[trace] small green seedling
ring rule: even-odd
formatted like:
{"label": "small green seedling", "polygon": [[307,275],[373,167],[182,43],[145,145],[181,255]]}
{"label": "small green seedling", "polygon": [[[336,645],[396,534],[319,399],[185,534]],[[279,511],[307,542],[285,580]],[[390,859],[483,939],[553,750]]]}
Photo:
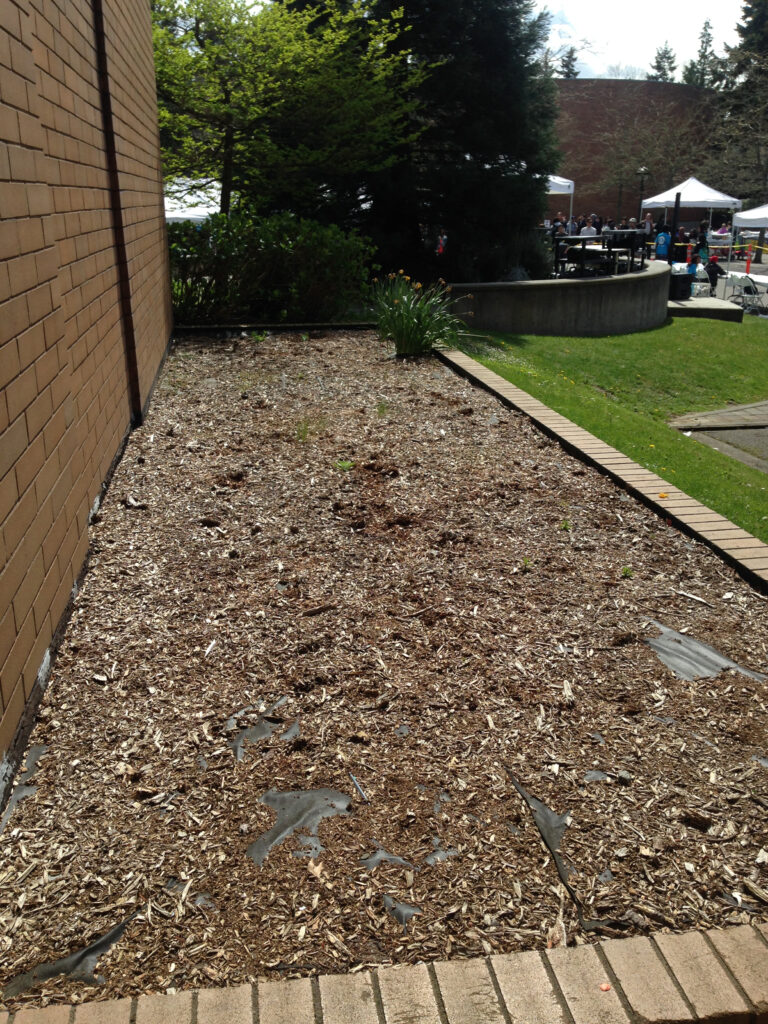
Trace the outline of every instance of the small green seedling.
{"label": "small green seedling", "polygon": [[560,529],[566,532],[570,532],[572,529],[572,525],[570,520],[566,518],[562,521],[560,525]]}
{"label": "small green seedling", "polygon": [[389,407],[388,402],[382,401],[377,404],[376,409],[376,413],[378,417],[382,418],[388,415],[389,411]]}
{"label": "small green seedling", "polygon": [[334,464],[336,468],[346,472],[350,470],[355,466],[355,462],[350,460],[337,460]]}
{"label": "small green seedling", "polygon": [[633,569],[629,566],[623,566],[621,570],[621,577],[627,579],[631,579],[633,576]]}
{"label": "small green seedling", "polygon": [[527,557],[523,557],[522,562],[522,572],[528,572],[532,571],[532,560]]}

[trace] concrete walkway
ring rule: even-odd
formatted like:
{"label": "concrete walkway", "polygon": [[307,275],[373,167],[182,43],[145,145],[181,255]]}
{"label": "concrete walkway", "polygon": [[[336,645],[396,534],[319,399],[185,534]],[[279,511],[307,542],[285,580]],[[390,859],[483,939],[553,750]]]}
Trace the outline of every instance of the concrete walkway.
{"label": "concrete walkway", "polygon": [[768,474],[768,400],[744,405],[735,405],[709,412],[688,414],[671,420],[669,425],[681,431],[690,431],[697,440]]}
{"label": "concrete walkway", "polygon": [[[700,1021],[710,1024],[768,1024],[768,923],[717,930],[616,939],[590,945],[413,966],[384,967],[376,970],[287,981],[264,981],[235,988],[148,995],[132,999],[19,1010],[14,1016],[0,1011],[0,1024],[673,1024]],[[710,546],[761,591],[768,592],[768,546],[461,353],[438,352],[440,360],[525,414],[575,456],[603,471],[660,514]]]}

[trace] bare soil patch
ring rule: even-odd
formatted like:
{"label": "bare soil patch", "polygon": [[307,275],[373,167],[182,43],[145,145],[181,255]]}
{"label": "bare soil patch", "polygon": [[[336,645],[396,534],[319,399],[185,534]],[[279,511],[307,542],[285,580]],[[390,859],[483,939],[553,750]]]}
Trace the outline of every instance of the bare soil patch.
{"label": "bare soil patch", "polygon": [[[673,529],[496,402],[434,361],[395,362],[369,333],[180,344],[168,359],[146,425],[134,433],[92,530],[92,560],[31,741],[49,747],[0,837],[0,984],[84,947],[127,920],[127,926],[97,963],[103,986],[59,976],[4,1000],[5,1007],[244,982],[259,976],[349,971],[366,965],[484,955],[620,934],[768,920],[768,686],[734,669],[692,680],[677,677],[648,645],[663,625],[709,645],[753,673],[768,672],[767,603],[707,549]],[[508,769],[529,793],[571,820],[560,842],[568,882],[597,931],[585,929]],[[322,790],[318,819],[280,837],[281,793]]]}

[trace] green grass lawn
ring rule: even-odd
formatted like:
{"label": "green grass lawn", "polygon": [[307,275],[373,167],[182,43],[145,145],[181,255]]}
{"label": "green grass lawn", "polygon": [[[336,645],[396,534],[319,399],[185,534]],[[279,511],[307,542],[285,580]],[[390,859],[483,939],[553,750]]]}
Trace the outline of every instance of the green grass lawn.
{"label": "green grass lawn", "polygon": [[742,324],[711,320],[677,318],[654,330],[628,335],[593,338],[498,335],[462,339],[463,350],[506,379],[768,543],[768,475],[725,456],[667,426],[667,420],[678,415],[768,399],[768,322],[747,317]]}

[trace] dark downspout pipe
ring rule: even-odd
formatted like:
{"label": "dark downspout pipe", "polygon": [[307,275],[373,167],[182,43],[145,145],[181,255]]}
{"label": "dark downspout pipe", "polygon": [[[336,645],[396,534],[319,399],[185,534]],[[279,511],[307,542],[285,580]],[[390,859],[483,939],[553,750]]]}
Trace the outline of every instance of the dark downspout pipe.
{"label": "dark downspout pipe", "polygon": [[141,426],[143,419],[134,323],[131,302],[130,281],[120,189],[113,115],[110,92],[102,0],[91,0],[94,22],[94,31],[103,128],[104,133],[114,238],[119,285],[120,302],[132,427]]}

